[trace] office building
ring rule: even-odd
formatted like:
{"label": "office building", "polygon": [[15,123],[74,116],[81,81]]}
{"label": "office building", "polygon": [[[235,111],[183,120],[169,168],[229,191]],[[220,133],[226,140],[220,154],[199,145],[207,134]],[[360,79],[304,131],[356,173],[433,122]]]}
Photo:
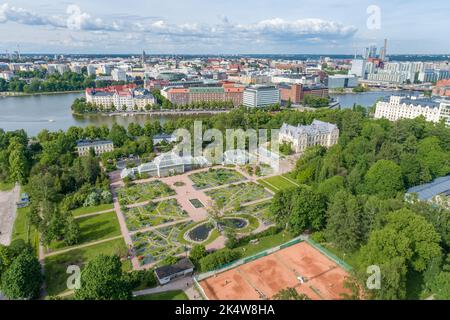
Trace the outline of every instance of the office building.
{"label": "office building", "polygon": [[249,107],[264,107],[280,103],[280,91],[274,86],[256,85],[245,89],[243,95],[243,102],[244,106]]}
{"label": "office building", "polygon": [[324,98],[328,96],[328,88],[325,86],[320,84],[308,86],[305,86],[301,84],[291,84],[293,85],[285,84],[281,84],[277,87],[279,88],[281,101],[290,101],[295,104],[299,104],[303,100],[306,95],[310,95]]}
{"label": "office building", "polygon": [[330,75],[328,78],[328,89],[347,88],[353,88],[358,86],[358,78],[354,75],[341,75],[337,74],[339,75]]}

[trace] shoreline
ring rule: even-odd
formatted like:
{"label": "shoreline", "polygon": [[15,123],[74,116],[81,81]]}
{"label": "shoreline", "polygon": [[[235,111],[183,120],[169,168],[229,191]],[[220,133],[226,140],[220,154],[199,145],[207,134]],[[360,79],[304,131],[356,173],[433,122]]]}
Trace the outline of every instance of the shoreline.
{"label": "shoreline", "polygon": [[83,90],[72,90],[70,91],[65,91],[45,92],[28,93],[16,92],[0,92],[0,97],[25,97],[34,96],[49,95],[53,95],[66,94],[81,93],[85,91]]}
{"label": "shoreline", "polygon": [[72,112],[72,115],[81,117],[98,116],[112,117],[119,116],[128,117],[145,115],[149,116],[153,115],[157,116],[164,115],[199,115],[204,114],[202,115],[214,114],[227,113],[234,109],[228,109],[226,110],[180,110],[158,111],[136,111],[116,112],[106,113],[102,112],[94,113],[78,113]]}

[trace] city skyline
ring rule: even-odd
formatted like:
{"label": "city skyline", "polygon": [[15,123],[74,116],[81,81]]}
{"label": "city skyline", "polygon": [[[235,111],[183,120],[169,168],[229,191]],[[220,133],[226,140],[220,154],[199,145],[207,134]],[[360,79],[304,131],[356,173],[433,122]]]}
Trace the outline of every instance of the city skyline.
{"label": "city skyline", "polygon": [[[20,49],[21,53],[41,53],[120,54],[141,52],[143,48],[148,54],[362,54],[366,46],[374,44],[381,48],[384,38],[389,38],[388,54],[445,54],[450,52],[450,43],[442,41],[439,31],[448,29],[449,23],[445,16],[450,8],[450,4],[443,1],[433,0],[425,4],[418,1],[361,1],[357,4],[351,1],[323,1],[319,3],[312,1],[248,1],[244,3],[235,1],[211,4],[203,0],[182,1],[174,11],[173,5],[159,1],[136,1],[132,7],[116,1],[98,1],[94,3],[82,0],[74,2],[59,2],[41,1],[33,4],[10,0],[0,3],[0,32],[2,36],[1,53]],[[371,28],[370,19],[379,19]],[[427,24],[413,22],[427,20]]]}

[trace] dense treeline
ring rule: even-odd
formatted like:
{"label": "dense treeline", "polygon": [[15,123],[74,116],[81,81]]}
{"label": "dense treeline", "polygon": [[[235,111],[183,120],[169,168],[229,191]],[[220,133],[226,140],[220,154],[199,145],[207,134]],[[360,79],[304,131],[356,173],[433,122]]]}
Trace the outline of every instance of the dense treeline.
{"label": "dense treeline", "polygon": [[274,198],[271,210],[278,222],[297,235],[305,231],[316,231],[314,237],[343,253],[355,257],[355,275],[360,281],[363,288],[367,277],[366,268],[372,264],[381,267],[381,290],[366,291],[366,296],[382,299],[403,299],[407,297],[407,283],[418,274],[422,279],[422,297],[432,294],[437,298],[449,298],[443,293],[450,280],[448,255],[450,246],[450,214],[448,210],[416,201],[405,202],[404,193],[407,188],[429,182],[436,178],[450,174],[450,131],[443,123],[435,124],[425,122],[423,118],[393,122],[369,119],[361,111],[342,111],[336,121],[340,129],[339,143],[328,150],[319,146],[308,149],[298,161],[292,176],[302,185],[297,188],[280,191]]}
{"label": "dense treeline", "polygon": [[16,72],[15,77],[9,81],[0,78],[0,92],[12,92],[35,93],[58,92],[82,90],[87,88],[102,87],[114,84],[123,84],[126,82],[120,81],[95,81],[95,75],[91,76],[88,76],[85,69],[82,73],[77,73],[68,71],[61,74],[57,72],[49,74],[44,70],[37,70],[33,71],[20,71]]}

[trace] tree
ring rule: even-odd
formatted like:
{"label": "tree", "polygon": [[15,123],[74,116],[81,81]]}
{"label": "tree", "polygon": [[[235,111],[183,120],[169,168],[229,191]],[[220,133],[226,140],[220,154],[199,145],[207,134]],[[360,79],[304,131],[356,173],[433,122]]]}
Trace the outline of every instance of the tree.
{"label": "tree", "polygon": [[291,232],[298,234],[303,232],[308,229],[313,230],[320,230],[323,226],[325,218],[326,201],[324,197],[317,192],[306,186],[302,186],[283,190],[276,193],[272,201],[270,208],[270,212],[274,217],[279,226],[287,226]]}
{"label": "tree", "polygon": [[27,173],[27,165],[28,167],[27,160],[25,154],[25,148],[16,138],[12,138],[8,150],[9,150],[9,154],[10,180],[14,182],[18,182],[22,184],[26,183]]}
{"label": "tree", "polygon": [[275,300],[311,300],[307,295],[302,293],[300,294],[297,292],[295,288],[286,288],[288,289],[283,289],[273,296],[274,301]]}
{"label": "tree", "polygon": [[200,260],[201,259],[207,255],[206,249],[204,245],[194,245],[191,250],[189,256],[193,263],[198,263]]}
{"label": "tree", "polygon": [[1,278],[2,282],[1,288],[4,295],[10,299],[33,299],[38,297],[42,281],[41,267],[39,262],[33,254],[31,250],[26,250],[18,256],[4,273]]}
{"label": "tree", "polygon": [[387,226],[393,228],[399,234],[404,234],[409,239],[412,255],[409,262],[413,270],[420,272],[424,271],[431,260],[441,255],[441,249],[439,245],[441,239],[431,223],[427,222],[425,218],[407,209],[402,209],[392,213],[387,216]]}
{"label": "tree", "polygon": [[131,287],[125,279],[123,275],[120,259],[118,256],[109,256],[101,254],[96,257],[88,263],[81,273],[81,288],[75,290],[75,298],[78,300],[126,300],[131,298]]}
{"label": "tree", "polygon": [[322,196],[308,187],[300,187],[292,189],[291,210],[292,210],[288,221],[288,227],[294,234],[299,234],[307,230],[320,230],[323,226],[325,219],[326,201]]}
{"label": "tree", "polygon": [[441,300],[450,300],[450,271],[442,271],[436,276],[430,284],[429,287],[430,290],[433,294],[434,299]]}
{"label": "tree", "polygon": [[389,160],[378,160],[375,164],[371,166],[365,176],[365,187],[368,194],[378,195],[383,198],[390,198],[395,196],[397,192],[402,191],[404,187],[403,180],[400,167],[396,164]]}
{"label": "tree", "polygon": [[381,275],[381,290],[372,290],[368,291],[376,298],[381,299],[403,299],[406,295],[406,284],[407,262],[412,256],[412,251],[410,247],[410,240],[404,235],[397,232],[393,227],[386,227],[382,229],[374,231],[370,236],[367,244],[361,248],[359,256],[358,267],[360,273],[366,275],[366,270],[368,266],[375,265],[380,267]]}
{"label": "tree", "polygon": [[376,265],[380,267],[381,273],[381,290],[372,290],[371,292],[376,298],[383,299],[403,299],[406,295],[406,280],[407,272],[411,270],[419,272],[423,272],[432,261],[439,258],[441,254],[441,249],[439,246],[440,237],[431,224],[427,222],[424,218],[414,213],[407,209],[401,209],[387,215],[386,224],[382,229],[373,231],[370,236],[366,245],[361,248],[358,258],[358,269],[361,274],[365,273],[366,268],[371,265]]}
{"label": "tree", "polygon": [[117,124],[113,124],[109,134],[109,139],[111,139],[114,145],[118,147],[121,147],[125,142],[128,139],[127,132],[124,127],[121,126]]}
{"label": "tree", "polygon": [[344,191],[341,191],[337,193],[327,211],[328,221],[327,219],[326,236],[327,240],[331,241],[339,248],[345,252],[353,252],[358,248],[362,240],[362,226],[361,228],[362,220],[361,213],[362,211],[358,199],[354,196]]}

